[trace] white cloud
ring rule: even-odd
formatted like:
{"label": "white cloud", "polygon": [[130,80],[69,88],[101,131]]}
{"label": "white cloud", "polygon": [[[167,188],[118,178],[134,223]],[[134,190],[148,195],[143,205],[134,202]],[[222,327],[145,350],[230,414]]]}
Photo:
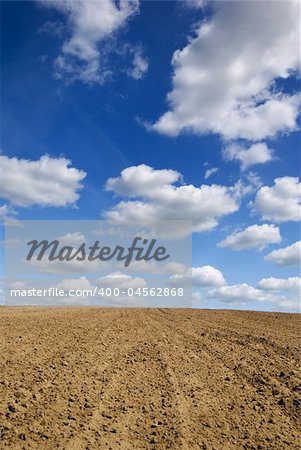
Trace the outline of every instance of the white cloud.
{"label": "white cloud", "polygon": [[80,0],[73,1],[63,0],[56,2],[49,0],[42,4],[55,9],[67,16],[68,24],[67,30],[69,34],[68,38],[63,44],[61,53],[56,60],[56,72],[58,77],[67,76],[73,81],[79,80],[85,83],[101,83],[106,77],[110,71],[103,64],[105,50],[104,45],[106,41],[110,36],[127,23],[127,20],[139,10],[139,0],[124,0],[117,2],[110,0],[96,0],[92,1]]}
{"label": "white cloud", "polygon": [[[6,304],[9,305],[44,306],[49,305],[76,306],[88,306],[94,304],[92,293],[94,287],[88,279],[84,276],[77,278],[66,278],[51,286],[43,283],[47,280],[40,280],[43,284],[37,284],[37,280],[33,285],[30,280],[28,281],[10,281],[6,288]],[[30,295],[12,296],[8,294],[10,289],[29,291],[34,289],[45,290],[44,295],[36,295],[34,296]],[[56,295],[48,291],[50,289],[54,290],[56,289],[64,291],[64,296]],[[74,291],[68,296],[70,290]]]}
{"label": "white cloud", "polygon": [[157,190],[160,190],[164,187],[168,188],[172,184],[180,180],[181,178],[181,174],[174,170],[168,169],[156,170],[149,166],[142,164],[141,165],[129,167],[123,170],[120,177],[114,178],[109,178],[106,184],[106,191],[112,191],[119,195],[130,197],[143,196],[147,196]]}
{"label": "white cloud", "polygon": [[185,2],[185,6],[189,8],[196,9],[202,8],[205,4],[208,1],[206,0],[186,0]]}
{"label": "white cloud", "polygon": [[300,278],[294,277],[286,280],[273,278],[265,279],[261,280],[256,288],[245,283],[233,285],[228,285],[209,290],[207,294],[207,299],[216,299],[229,305],[244,306],[251,302],[267,303],[267,308],[273,307],[271,308],[275,310],[290,311],[300,311]]}
{"label": "white cloud", "polygon": [[223,275],[221,271],[209,265],[204,266],[192,268],[181,274],[172,275],[169,280],[169,284],[177,286],[184,286],[191,285],[194,287],[212,287],[221,286],[225,284],[225,280]]}
{"label": "white cloud", "polygon": [[223,152],[224,159],[229,161],[236,160],[240,162],[240,166],[242,171],[244,171],[253,165],[260,164],[264,164],[272,160],[273,160],[273,153],[271,149],[269,149],[265,143],[257,143],[252,145],[247,149],[239,145],[235,144],[229,145]]}
{"label": "white cloud", "polygon": [[111,266],[110,261],[101,261],[98,259],[91,261],[90,260],[88,265],[86,260],[82,261],[75,259],[68,261],[62,261],[58,260],[50,261],[49,258],[38,261],[37,258],[34,258],[29,261],[26,261],[26,265],[31,268],[37,273],[58,274],[80,274],[97,273],[103,270],[108,270]]}
{"label": "white cloud", "polygon": [[184,273],[182,272],[186,270],[186,266],[180,263],[174,262],[170,262],[172,263],[167,263],[165,266],[161,267],[160,268],[160,272],[157,273],[178,274]]}
{"label": "white cloud", "polygon": [[301,278],[299,277],[290,277],[287,279],[283,279],[272,277],[268,278],[265,278],[261,280],[258,284],[258,288],[269,291],[277,291],[275,290],[293,291],[300,292],[301,286]]}
{"label": "white cloud", "polygon": [[133,67],[127,71],[128,75],[133,78],[137,80],[142,79],[147,72],[148,71],[149,63],[148,59],[144,56],[143,57],[142,51],[139,49],[134,52],[133,63]]}
{"label": "white cloud", "polygon": [[[48,304],[52,304],[69,306],[88,306],[93,304],[93,297],[90,293],[94,291],[94,287],[88,279],[84,276],[78,278],[67,278],[60,281],[55,287],[60,290],[64,290],[66,295],[65,297],[56,297],[44,299]],[[70,291],[73,291],[71,296],[68,295]]]}
{"label": "white cloud", "polygon": [[[97,305],[108,306],[140,307],[147,306],[147,301],[144,297],[132,295],[123,294],[121,291],[131,288],[135,289],[147,287],[146,281],[142,278],[129,276],[119,272],[115,272],[107,275],[96,280],[95,279],[89,280],[85,275],[77,278],[65,278],[51,286],[42,284],[33,286],[32,284],[18,281],[10,283],[6,288],[11,289],[30,290],[34,288],[44,290],[55,289],[64,291],[64,296],[46,292],[44,296],[33,297],[29,296],[13,297],[7,295],[7,304],[28,305],[44,305],[87,306]],[[114,288],[119,288],[119,295],[113,293]],[[1,294],[2,283],[0,279],[0,304],[2,299]],[[110,288],[112,296],[106,292],[106,288]],[[45,278],[42,282],[44,284]]]}
{"label": "white cloud", "polygon": [[266,224],[260,225],[255,224],[248,227],[242,231],[234,233],[228,236],[222,241],[218,243],[218,246],[224,248],[229,248],[233,250],[237,251],[256,248],[263,249],[267,245],[271,244],[275,244],[281,242],[281,237],[280,233],[279,228],[274,225],[270,224]]}
{"label": "white cloud", "polygon": [[[147,305],[147,301],[145,297],[135,295],[135,290],[140,289],[147,288],[147,283],[143,278],[139,277],[133,277],[124,273],[117,271],[100,278],[97,281],[97,285],[99,289],[103,289],[110,288],[113,292],[114,288],[119,288],[119,295],[115,296],[113,295],[104,299],[111,305],[129,307],[142,307]],[[126,294],[128,289],[134,289],[134,295],[130,296]]]}
{"label": "white cloud", "polygon": [[[181,263],[175,261],[164,264],[164,262],[157,262],[152,260],[150,261],[132,261],[127,269],[127,273],[151,274],[154,275],[165,275],[180,274],[187,270],[187,266]],[[121,262],[117,264],[117,268],[123,269],[124,267],[123,263]]]}
{"label": "white cloud", "polygon": [[0,248],[3,247],[8,249],[17,248],[15,247],[20,246],[21,240],[19,239],[6,239],[2,241],[0,241]]}
{"label": "white cloud", "polygon": [[[4,204],[0,206],[0,223],[3,222],[13,221],[16,220],[12,217],[16,214],[15,213],[11,207],[6,204]],[[0,188],[1,190],[1,186]]]}
{"label": "white cloud", "polygon": [[64,235],[57,238],[61,245],[66,246],[71,246],[77,248],[78,248],[78,246],[85,242],[85,236],[80,232],[74,232],[72,233],[68,233]]}
{"label": "white cloud", "polygon": [[274,2],[272,8],[269,2],[225,2],[214,2],[215,12],[211,18],[201,23],[196,30],[196,36],[189,39],[189,43],[182,50],[176,50],[172,59],[173,71],[172,88],[167,97],[169,109],[152,127],[155,131],[172,136],[184,131],[199,134],[212,132],[221,134],[225,139],[243,138],[258,141],[275,135],[279,132],[289,132],[297,129],[297,118],[299,110],[300,98],[298,94],[282,94],[275,81],[280,78],[286,79],[299,70],[299,23],[300,5],[295,1]]}
{"label": "white cloud", "polygon": [[9,209],[8,205],[5,204],[0,206],[0,218],[1,220],[5,219],[8,215],[9,213]]}
{"label": "white cloud", "polygon": [[108,287],[113,289],[116,288],[127,290],[127,289],[131,288],[135,289],[147,287],[146,281],[143,278],[130,276],[118,271],[119,272],[114,272],[107,275],[98,279],[97,282],[98,286],[103,287]]}
{"label": "white cloud", "polygon": [[288,310],[293,310],[301,312],[301,305],[300,301],[301,295],[301,277],[290,277],[287,279],[283,279],[272,277],[262,279],[258,284],[258,286],[261,290],[266,292],[275,297],[276,303],[282,308]]}
{"label": "white cloud", "polygon": [[204,176],[204,179],[208,179],[211,176],[218,172],[218,168],[214,167],[210,169],[207,169]]}
{"label": "white cloud", "polygon": [[85,172],[69,166],[71,162],[64,158],[52,158],[48,156],[42,156],[39,160],[33,161],[23,159],[9,158],[0,154],[0,196],[14,205],[23,207],[35,205],[44,206],[53,206],[60,207],[75,204],[79,197],[78,191],[82,188],[81,182],[86,176]]}
{"label": "white cloud", "polygon": [[301,265],[301,241],[298,241],[285,248],[278,249],[273,251],[264,257],[264,260],[267,261],[276,263],[278,266]]}
{"label": "white cloud", "polygon": [[[212,230],[223,216],[233,213],[239,209],[239,198],[244,193],[241,185],[235,185],[231,187],[216,185],[202,185],[198,187],[193,185],[184,185],[176,186],[175,183],[180,183],[182,179],[181,174],[173,170],[157,170],[145,165],[128,167],[122,171],[120,176],[116,178],[111,178],[107,181],[106,190],[135,200],[122,201],[110,210],[104,213],[104,217],[117,225],[130,226],[134,224],[142,226],[155,226],[160,221],[184,220],[192,222],[192,228],[194,232],[200,232]],[[191,225],[183,222],[183,227],[174,231],[180,235],[188,235],[191,231]]]}
{"label": "white cloud", "polygon": [[260,178],[255,172],[249,171],[245,176],[246,180],[254,187],[254,190],[258,190],[262,185],[263,184]]}
{"label": "white cloud", "polygon": [[300,186],[301,186],[297,177],[283,177],[281,178],[275,178],[273,187],[263,186],[258,192],[254,204],[255,209],[259,211],[262,215],[263,219],[279,222],[292,221],[300,221]]}
{"label": "white cloud", "polygon": [[83,276],[79,278],[70,278],[64,279],[58,283],[56,287],[65,291],[74,290],[74,291],[79,290],[89,290],[94,289],[94,287],[88,279],[84,276]]}
{"label": "white cloud", "polygon": [[272,297],[268,294],[245,283],[240,284],[223,286],[218,288],[210,290],[207,295],[209,299],[210,298],[218,299],[224,302],[229,303],[236,303],[245,304],[246,302],[255,301],[264,302],[272,299]]}
{"label": "white cloud", "polygon": [[[111,264],[98,260],[91,261],[87,264],[86,260],[80,261],[82,260],[73,259],[70,261],[61,261],[58,259],[51,261],[48,257],[41,260],[37,260],[37,254],[30,261],[26,261],[26,265],[32,266],[36,273],[59,274],[71,274],[94,273],[104,268],[108,268]],[[73,233],[66,233],[65,235],[53,237],[59,241],[61,247],[66,246],[74,247],[76,250],[81,244],[85,243],[85,236],[80,232],[75,232]],[[45,253],[49,257],[50,250]]]}

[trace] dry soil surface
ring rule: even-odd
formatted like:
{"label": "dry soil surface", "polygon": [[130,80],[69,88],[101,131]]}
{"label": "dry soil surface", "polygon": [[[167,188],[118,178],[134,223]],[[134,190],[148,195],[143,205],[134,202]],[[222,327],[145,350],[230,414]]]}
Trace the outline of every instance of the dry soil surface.
{"label": "dry soil surface", "polygon": [[162,449],[186,450],[203,449],[229,450],[242,449],[300,449],[300,399],[301,389],[299,357],[300,335],[300,315],[289,314],[202,310],[67,308],[14,308],[2,307],[0,311],[0,371],[0,449],[101,449],[123,450]]}

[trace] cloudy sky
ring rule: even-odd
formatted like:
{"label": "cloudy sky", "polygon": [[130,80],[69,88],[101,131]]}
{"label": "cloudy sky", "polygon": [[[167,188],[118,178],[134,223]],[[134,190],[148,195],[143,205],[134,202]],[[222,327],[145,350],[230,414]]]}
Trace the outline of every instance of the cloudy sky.
{"label": "cloudy sky", "polygon": [[[1,57],[2,90],[1,95],[0,215],[2,221],[28,219],[107,219],[119,225],[169,219],[190,219],[193,229],[193,268],[172,273],[170,283],[176,285],[192,277],[195,288],[193,305],[201,307],[289,311],[299,311],[300,275],[300,184],[299,85],[300,69],[299,52],[300,3],[292,1],[151,1],[105,0],[47,1],[1,1],[2,52]],[[73,284],[79,281],[63,279],[62,283]],[[190,230],[182,228],[182,235],[189,234]],[[121,283],[124,275],[118,274]]]}

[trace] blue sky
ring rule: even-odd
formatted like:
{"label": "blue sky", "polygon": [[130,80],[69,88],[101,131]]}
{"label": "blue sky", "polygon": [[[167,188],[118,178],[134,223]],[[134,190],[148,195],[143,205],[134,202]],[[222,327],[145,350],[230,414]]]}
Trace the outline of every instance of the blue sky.
{"label": "blue sky", "polygon": [[[192,219],[195,224],[193,236],[193,277],[196,281],[195,306],[210,307],[299,311],[300,274],[297,242],[300,238],[297,185],[300,169],[298,28],[298,4],[291,2],[174,2],[152,1],[115,3],[107,0],[86,3],[81,0],[76,2],[1,2],[2,51],[1,56],[1,146],[0,215],[5,219],[99,219],[117,211],[119,220],[126,222],[136,200],[152,207],[159,218]],[[65,194],[59,199],[53,192],[54,183],[61,183],[51,173],[58,169]],[[147,179],[156,196],[150,196],[136,180]],[[118,179],[111,190],[104,188],[109,178]],[[166,185],[174,197],[171,203],[165,199]],[[37,196],[38,183],[31,185],[33,179],[41,181],[41,195]],[[123,170],[134,166],[136,170],[128,177]],[[48,155],[43,169],[39,162],[42,155]],[[212,174],[205,178],[206,171],[215,168]],[[121,200],[127,209],[120,210]],[[164,217],[164,208],[170,216]],[[130,188],[131,196],[125,194]]]}

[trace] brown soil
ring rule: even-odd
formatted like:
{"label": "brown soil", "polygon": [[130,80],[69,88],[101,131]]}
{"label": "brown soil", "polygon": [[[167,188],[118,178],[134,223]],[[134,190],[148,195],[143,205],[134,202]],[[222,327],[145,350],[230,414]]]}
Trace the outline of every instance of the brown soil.
{"label": "brown soil", "polygon": [[299,358],[300,342],[300,316],[291,314],[203,310],[60,308],[14,308],[2,307],[0,311],[0,372],[0,449],[110,449],[114,450],[157,449],[191,450],[200,449],[232,450],[239,449],[300,449],[300,427],[301,387]]}

